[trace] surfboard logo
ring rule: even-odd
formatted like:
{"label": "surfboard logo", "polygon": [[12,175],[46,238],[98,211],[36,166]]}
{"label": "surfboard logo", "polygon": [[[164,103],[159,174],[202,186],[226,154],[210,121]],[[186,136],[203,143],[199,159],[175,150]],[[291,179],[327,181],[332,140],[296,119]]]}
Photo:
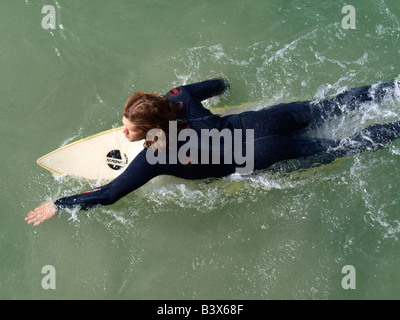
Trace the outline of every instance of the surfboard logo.
{"label": "surfboard logo", "polygon": [[128,163],[128,158],[126,154],[124,152],[121,156],[121,154],[120,150],[111,150],[106,156],[106,162],[109,167],[114,170],[119,170],[126,166]]}

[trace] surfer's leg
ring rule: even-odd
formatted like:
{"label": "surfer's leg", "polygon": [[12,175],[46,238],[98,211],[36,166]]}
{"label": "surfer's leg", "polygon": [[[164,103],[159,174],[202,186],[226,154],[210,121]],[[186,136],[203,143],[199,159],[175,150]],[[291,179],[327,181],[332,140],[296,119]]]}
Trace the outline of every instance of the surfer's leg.
{"label": "surfer's leg", "polygon": [[283,160],[296,159],[312,156],[327,151],[331,147],[336,146],[336,141],[324,139],[312,138],[301,136],[291,136],[272,135],[259,138],[254,140],[254,159],[255,169],[260,169],[267,168],[274,164]]}
{"label": "surfer's leg", "polygon": [[400,137],[400,121],[396,121],[396,122],[384,124],[378,124],[370,126],[358,132],[352,136],[348,138],[343,139],[339,142],[337,147],[331,150],[333,154],[338,157],[342,157],[348,155],[365,151],[375,151],[385,146]]}
{"label": "surfer's leg", "polygon": [[323,101],[316,105],[308,101],[288,103],[289,104],[280,104],[258,111],[249,114],[250,123],[255,123],[256,129],[260,129],[260,133],[276,134],[283,135],[300,134],[300,130],[313,128],[323,123],[323,122],[357,109],[365,103],[370,102],[380,103],[385,99],[390,99],[395,100],[400,98],[396,96],[396,89],[399,85],[396,80],[389,82],[382,82],[374,85],[351,89],[331,99]]}
{"label": "surfer's leg", "polygon": [[313,156],[322,152],[326,152],[329,148],[334,147],[336,147],[338,143],[336,141],[328,139],[320,138],[315,138],[300,136],[294,136],[293,138],[296,144],[300,151],[299,153],[301,157],[304,157]]}
{"label": "surfer's leg", "polygon": [[[375,151],[400,138],[400,121],[386,124],[378,124],[370,126],[358,132],[351,137],[336,141],[324,139],[318,139],[299,136],[293,137],[297,151],[297,156],[286,159],[293,159],[289,161],[282,161],[275,164],[270,170],[275,171],[291,171],[301,169],[309,168],[317,163],[322,164],[327,164],[338,158],[365,151]],[[296,155],[294,151],[292,155]]]}
{"label": "surfer's leg", "polygon": [[255,138],[273,134],[289,136],[294,134],[299,135],[309,129],[317,127],[326,121],[346,113],[350,111],[358,109],[362,104],[372,101],[378,103],[387,98],[396,99],[400,99],[396,95],[396,89],[399,85],[397,79],[391,82],[384,82],[374,85],[351,89],[329,100],[323,101],[316,105],[308,101],[280,104],[257,111],[249,111],[241,114],[242,128],[254,129]]}
{"label": "surfer's leg", "polygon": [[399,98],[396,95],[396,89],[399,86],[397,78],[393,81],[389,82],[383,82],[369,86],[365,86],[360,88],[353,88],[331,99],[323,101],[316,106],[321,108],[321,120],[327,120],[339,116],[348,112],[356,110],[365,103],[369,102],[380,103],[385,99],[390,99],[395,100]]}
{"label": "surfer's leg", "polygon": [[299,130],[306,128],[312,120],[319,116],[319,110],[313,106],[307,101],[303,102],[296,102],[285,104],[279,104],[257,111],[250,111],[242,113],[241,116],[242,128],[246,128],[248,129],[253,128],[255,131],[255,138],[262,137],[266,135],[283,135],[288,136]]}

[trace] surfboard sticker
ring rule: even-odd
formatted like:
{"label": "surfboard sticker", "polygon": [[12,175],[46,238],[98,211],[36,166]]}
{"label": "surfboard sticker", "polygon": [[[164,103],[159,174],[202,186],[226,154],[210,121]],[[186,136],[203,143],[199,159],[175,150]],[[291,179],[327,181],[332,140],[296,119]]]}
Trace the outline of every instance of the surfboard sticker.
{"label": "surfboard sticker", "polygon": [[143,148],[143,141],[131,142],[127,140],[122,132],[123,127],[118,127],[88,137],[69,144],[51,152],[38,159],[37,163],[44,168],[58,175],[65,175],[78,177],[96,181],[101,180],[113,180],[124,171],[129,164]]}

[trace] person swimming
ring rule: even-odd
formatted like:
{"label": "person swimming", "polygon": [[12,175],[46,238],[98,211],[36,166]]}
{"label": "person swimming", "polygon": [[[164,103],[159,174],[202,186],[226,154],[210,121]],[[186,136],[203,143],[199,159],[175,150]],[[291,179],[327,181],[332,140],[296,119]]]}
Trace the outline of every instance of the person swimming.
{"label": "person swimming", "polygon": [[154,93],[136,92],[127,100],[124,108],[122,122],[124,126],[122,132],[129,141],[139,141],[145,139],[144,148],[132,161],[123,173],[106,185],[78,194],[49,201],[30,211],[25,219],[29,223],[37,225],[55,215],[58,211],[68,208],[77,208],[85,210],[94,206],[112,204],[159,175],[170,175],[186,179],[203,179],[211,177],[223,177],[236,172],[246,174],[256,170],[265,169],[283,160],[304,158],[312,156],[327,155],[332,159],[367,150],[373,151],[400,137],[400,121],[369,126],[346,139],[334,140],[308,137],[304,133],[336,117],[357,109],[361,104],[372,101],[379,103],[389,95],[395,98],[395,87],[399,87],[397,80],[351,89],[333,98],[314,103],[310,101],[295,102],[276,105],[256,111],[250,111],[224,116],[214,114],[203,106],[202,101],[223,93],[229,86],[228,81],[220,77],[197,83],[176,87],[163,96]]}

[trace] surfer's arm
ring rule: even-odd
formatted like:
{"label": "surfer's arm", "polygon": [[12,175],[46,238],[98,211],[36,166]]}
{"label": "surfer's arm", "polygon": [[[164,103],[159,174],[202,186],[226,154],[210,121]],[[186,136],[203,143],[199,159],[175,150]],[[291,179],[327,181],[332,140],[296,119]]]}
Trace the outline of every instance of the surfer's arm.
{"label": "surfer's arm", "polygon": [[58,210],[61,210],[67,208],[74,208],[78,207],[84,210],[97,205],[109,205],[114,203],[121,198],[142,186],[156,176],[163,173],[160,170],[160,166],[149,164],[146,159],[146,149],[144,149],[130,164],[124,172],[107,185],[100,187],[75,195],[58,199],[54,203]]}
{"label": "surfer's arm", "polygon": [[100,187],[78,194],[66,197],[60,198],[55,201],[49,201],[41,205],[29,212],[25,220],[29,224],[33,223],[36,226],[54,216],[59,211],[66,209],[72,209],[76,208],[83,209],[88,209],[97,205],[106,205],[113,204],[122,197],[136,189],[148,181],[143,175],[134,179],[130,179],[126,171],[106,186]]}
{"label": "surfer's arm", "polygon": [[187,85],[180,87],[188,92],[188,94],[202,101],[217,95],[221,94],[229,86],[227,80],[220,78],[212,79],[200,82]]}

